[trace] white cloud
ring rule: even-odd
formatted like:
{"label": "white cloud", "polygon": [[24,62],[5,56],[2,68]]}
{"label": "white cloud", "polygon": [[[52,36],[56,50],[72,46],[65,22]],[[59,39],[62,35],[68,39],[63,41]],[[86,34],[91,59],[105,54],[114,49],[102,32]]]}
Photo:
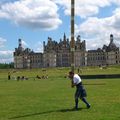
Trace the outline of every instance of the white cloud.
{"label": "white cloud", "polygon": [[6,3],[2,5],[1,4],[0,13],[0,18],[5,18],[10,20],[19,25],[20,25],[34,29],[43,29],[47,30],[56,29],[62,22],[59,18],[58,12],[58,8],[56,4],[50,0],[20,0],[18,1]]}
{"label": "white cloud", "polygon": [[0,51],[0,63],[8,63],[13,62],[13,51],[9,50],[5,51]]}
{"label": "white cloud", "polygon": [[[117,13],[112,16],[111,17],[98,19],[97,17],[91,17],[86,20],[86,21],[79,25],[77,26],[76,24],[76,34],[82,34],[82,35],[87,41],[87,48],[90,49],[96,48],[98,47],[102,47],[103,44],[108,44],[110,42],[109,37],[110,34],[113,34],[115,37],[115,42],[117,41],[120,45],[120,38],[118,41],[118,39],[120,35],[120,25],[119,27],[120,21],[120,14]],[[117,15],[117,20],[116,18]]]}
{"label": "white cloud", "polygon": [[[93,1],[89,0],[75,0],[75,11],[76,15],[82,18],[84,18],[82,23],[75,25],[75,28],[76,34],[80,34],[82,38],[86,40],[87,45],[87,49],[94,49],[100,47],[104,44],[108,44],[109,42],[109,36],[112,32],[115,38],[115,43],[117,43],[117,45],[120,45],[120,18],[120,10],[119,6],[120,4],[120,0],[97,0]],[[48,30],[57,28],[62,22],[59,18],[58,11],[59,7],[62,7],[66,15],[70,15],[70,9],[71,5],[70,4],[71,0],[18,0],[20,1],[3,4],[0,9],[0,18],[5,18],[15,22],[16,24],[28,27],[35,29],[36,28],[40,29],[39,28]],[[104,18],[98,18],[96,14],[100,13],[100,8],[110,7],[114,3],[118,8],[111,14],[114,14],[110,17]],[[38,43],[38,48],[37,45],[35,51],[40,51],[44,48],[41,47],[40,49],[41,43]],[[29,46],[25,43],[24,42],[25,46]],[[56,6],[59,5],[61,6]]]}
{"label": "white cloud", "polygon": [[13,51],[9,50],[7,51],[0,51],[0,54],[5,55],[7,55],[10,54],[8,55],[13,54]]}
{"label": "white cloud", "polygon": [[[110,6],[112,2],[112,0],[91,0],[93,1],[89,0],[75,0],[75,13],[76,15],[82,17],[80,18],[85,18],[90,16],[95,15],[99,13],[99,8],[101,7]],[[62,6],[64,6],[63,8],[66,15],[70,15],[71,13],[70,14],[71,4],[71,0],[55,0],[56,3]]]}
{"label": "white cloud", "polygon": [[35,52],[42,52],[43,54],[43,43],[40,42],[42,41],[38,41],[34,46],[34,48],[33,48]]}
{"label": "white cloud", "polygon": [[114,14],[111,19],[111,24],[116,30],[120,30],[120,11],[119,13],[120,9],[120,8],[118,8],[113,12]]}
{"label": "white cloud", "polygon": [[28,42],[25,42],[23,39],[22,42],[23,49],[24,48],[28,47],[30,46],[26,43]]}
{"label": "white cloud", "polygon": [[115,5],[120,5],[120,0],[109,0],[113,2],[111,3],[117,4]]}
{"label": "white cloud", "polygon": [[[107,44],[110,42],[109,37],[110,34],[113,34],[115,38],[114,41],[116,44],[116,45],[120,47],[120,12],[119,4],[120,6],[120,0],[97,0],[93,1],[89,0],[75,0],[75,15],[80,17],[85,19],[84,20],[84,21],[78,25],[78,24],[75,25],[75,29],[76,35],[79,34],[80,34],[82,38],[86,40],[87,48],[88,49],[96,49],[103,46],[103,44]],[[100,8],[110,7],[111,5],[111,8],[113,4],[117,6],[115,7],[119,7],[114,11],[113,10],[112,16],[107,18],[99,18],[98,19],[97,14],[100,13]],[[70,6],[71,0],[55,0],[57,4],[58,4],[65,7],[63,7],[64,12],[66,15],[70,15],[71,13],[70,14],[71,4]],[[95,16],[97,17],[92,17]]]}
{"label": "white cloud", "polygon": [[0,38],[0,48],[3,47],[4,47],[5,43],[7,40],[1,37]]}
{"label": "white cloud", "polygon": [[[97,0],[93,1],[89,0],[75,0],[75,15],[80,17],[85,19],[84,20],[82,23],[78,24],[75,25],[75,29],[76,35],[79,34],[80,34],[82,38],[86,40],[87,48],[88,49],[96,49],[103,46],[103,44],[107,44],[110,42],[109,37],[110,34],[113,34],[115,38],[114,42],[118,45],[120,46],[120,38],[119,40],[120,32],[120,10],[119,6],[120,4],[120,0]],[[112,16],[107,18],[99,18],[98,19],[97,14],[100,13],[100,8],[104,8],[110,6],[112,7],[113,3],[118,7],[114,12],[113,10]],[[71,14],[70,11],[71,8],[70,4],[71,0],[55,0],[57,4],[61,4],[59,5],[64,6],[63,8],[64,12],[66,15],[70,15]],[[95,16],[97,17],[92,17]]]}

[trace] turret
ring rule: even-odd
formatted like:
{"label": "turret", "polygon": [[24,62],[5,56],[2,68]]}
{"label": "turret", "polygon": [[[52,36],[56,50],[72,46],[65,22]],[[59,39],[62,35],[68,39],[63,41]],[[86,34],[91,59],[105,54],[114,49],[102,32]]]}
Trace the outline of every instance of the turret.
{"label": "turret", "polygon": [[18,45],[19,43],[18,48],[19,51],[23,51],[24,47],[23,49],[22,42],[22,40],[20,39],[18,39]]}
{"label": "turret", "polygon": [[113,43],[113,34],[110,34],[110,44]]}
{"label": "turret", "polygon": [[77,41],[80,42],[81,42],[81,36],[79,34],[77,37]]}
{"label": "turret", "polygon": [[43,41],[43,51],[47,50],[45,48],[45,41]]}
{"label": "turret", "polygon": [[63,41],[66,41],[66,36],[64,32]]}
{"label": "turret", "polygon": [[20,39],[18,40],[19,44],[19,47],[22,47],[22,40]]}

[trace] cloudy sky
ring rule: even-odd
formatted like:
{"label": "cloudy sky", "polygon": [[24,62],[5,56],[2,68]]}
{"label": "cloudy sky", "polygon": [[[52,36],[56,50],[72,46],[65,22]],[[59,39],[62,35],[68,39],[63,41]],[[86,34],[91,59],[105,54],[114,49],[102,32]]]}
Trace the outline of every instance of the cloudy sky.
{"label": "cloudy sky", "polygon": [[[63,37],[64,31],[69,39],[70,35],[70,6],[71,8],[70,1],[72,0],[0,0],[0,63],[7,63],[13,61],[13,52],[16,47],[18,47],[18,39],[20,38],[24,41],[22,41],[25,48],[27,47],[37,52],[42,52],[43,46],[42,47],[43,41],[47,41],[48,36],[59,42],[59,39]],[[118,47],[119,45],[120,47],[120,0],[75,0],[75,35],[81,35],[81,39],[86,41],[87,50],[88,49],[96,49],[101,46],[102,48],[103,44],[109,45],[109,35],[112,34],[114,35],[114,41]]]}

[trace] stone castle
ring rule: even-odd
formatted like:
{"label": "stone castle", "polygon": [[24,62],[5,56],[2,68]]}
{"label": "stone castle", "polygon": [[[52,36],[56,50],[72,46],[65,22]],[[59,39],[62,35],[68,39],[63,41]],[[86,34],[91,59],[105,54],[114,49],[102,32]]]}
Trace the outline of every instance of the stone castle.
{"label": "stone castle", "polygon": [[[71,55],[70,46],[71,42],[70,41],[66,36],[64,33],[62,40],[61,38],[59,42],[57,42],[51,39],[53,38],[48,37],[48,40],[47,45],[44,41],[43,44],[43,53],[36,53],[30,49],[28,48],[24,49],[22,46],[22,40],[20,39],[18,40],[19,42],[18,48],[15,48],[14,57],[14,68],[34,68],[53,67],[70,67],[71,65]],[[86,66],[98,66],[111,65],[120,64],[120,51],[118,46],[117,48],[115,44],[114,43],[114,39],[112,33],[110,36],[110,42],[108,46],[106,45],[103,46],[103,48],[99,48],[96,50],[86,50],[86,42],[84,39],[82,42],[80,35],[77,36],[75,43],[75,51],[74,55],[75,67]]]}

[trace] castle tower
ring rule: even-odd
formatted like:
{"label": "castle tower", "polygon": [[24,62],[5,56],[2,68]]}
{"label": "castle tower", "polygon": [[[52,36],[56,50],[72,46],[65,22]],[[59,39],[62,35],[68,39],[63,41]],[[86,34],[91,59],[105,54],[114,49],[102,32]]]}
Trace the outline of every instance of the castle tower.
{"label": "castle tower", "polygon": [[46,51],[45,46],[45,41],[43,41],[43,51],[45,52]]}
{"label": "castle tower", "polygon": [[77,40],[80,44],[81,40],[81,36],[79,34],[77,37]]}
{"label": "castle tower", "polygon": [[113,34],[110,34],[110,43],[113,43]]}
{"label": "castle tower", "polygon": [[20,39],[18,39],[18,49],[19,51],[23,51],[24,49],[22,45],[22,40]]}
{"label": "castle tower", "polygon": [[66,41],[66,36],[64,32],[63,41]]}
{"label": "castle tower", "polygon": [[22,40],[20,39],[18,40],[19,44],[19,47],[22,47]]}

